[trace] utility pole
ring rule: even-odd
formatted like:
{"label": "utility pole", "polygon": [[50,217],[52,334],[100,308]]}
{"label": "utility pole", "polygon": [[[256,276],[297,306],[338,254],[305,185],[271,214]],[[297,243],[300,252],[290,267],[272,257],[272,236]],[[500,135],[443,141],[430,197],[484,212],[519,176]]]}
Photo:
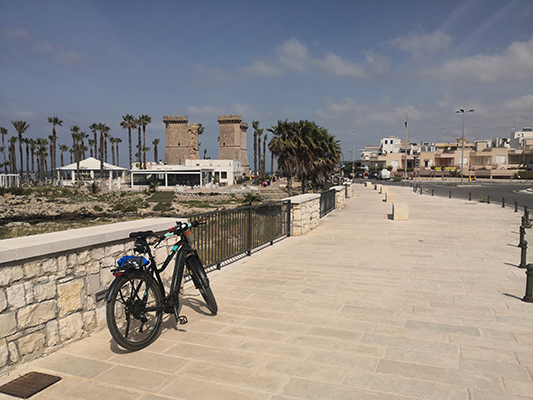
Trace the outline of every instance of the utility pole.
{"label": "utility pole", "polygon": [[404,180],[406,180],[407,174],[407,159],[408,139],[408,113],[403,113],[406,115],[405,130],[405,144],[404,163]]}

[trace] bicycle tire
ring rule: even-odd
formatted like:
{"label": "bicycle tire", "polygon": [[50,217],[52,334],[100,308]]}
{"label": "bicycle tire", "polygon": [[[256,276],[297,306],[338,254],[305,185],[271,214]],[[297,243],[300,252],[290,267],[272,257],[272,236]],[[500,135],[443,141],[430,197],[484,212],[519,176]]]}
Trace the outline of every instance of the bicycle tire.
{"label": "bicycle tire", "polygon": [[192,257],[187,260],[188,264],[189,272],[194,283],[196,288],[199,290],[208,308],[212,315],[216,315],[218,311],[218,306],[215,298],[211,288],[210,289],[209,281],[205,272],[205,270],[199,261],[196,258]]}
{"label": "bicycle tire", "polygon": [[[111,286],[106,309],[106,316],[108,328],[113,338],[118,345],[128,350],[137,351],[146,347],[155,341],[161,333],[163,310],[153,311],[146,311],[147,307],[162,306],[163,300],[160,289],[153,279],[150,288],[146,291],[146,284],[148,277],[144,272],[135,271],[116,278]],[[148,296],[146,303],[141,297],[146,292]]]}

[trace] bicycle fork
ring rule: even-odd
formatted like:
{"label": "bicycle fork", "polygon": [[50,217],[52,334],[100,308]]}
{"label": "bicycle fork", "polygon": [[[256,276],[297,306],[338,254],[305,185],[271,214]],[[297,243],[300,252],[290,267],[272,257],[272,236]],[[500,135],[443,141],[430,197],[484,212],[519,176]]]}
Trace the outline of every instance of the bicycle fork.
{"label": "bicycle fork", "polygon": [[[169,295],[169,299],[171,302],[176,320],[178,324],[186,324],[188,321],[186,316],[179,316],[179,288],[180,288],[184,270],[185,260],[185,253],[183,245],[178,252],[175,262],[175,266],[172,277]],[[178,242],[172,250],[174,251],[180,243]]]}

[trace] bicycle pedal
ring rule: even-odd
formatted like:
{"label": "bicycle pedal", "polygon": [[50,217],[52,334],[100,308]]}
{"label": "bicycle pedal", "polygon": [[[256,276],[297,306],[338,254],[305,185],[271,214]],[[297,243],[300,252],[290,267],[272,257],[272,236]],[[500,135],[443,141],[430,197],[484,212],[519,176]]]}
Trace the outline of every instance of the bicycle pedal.
{"label": "bicycle pedal", "polygon": [[188,323],[188,320],[186,316],[180,316],[179,319],[179,324],[183,325]]}

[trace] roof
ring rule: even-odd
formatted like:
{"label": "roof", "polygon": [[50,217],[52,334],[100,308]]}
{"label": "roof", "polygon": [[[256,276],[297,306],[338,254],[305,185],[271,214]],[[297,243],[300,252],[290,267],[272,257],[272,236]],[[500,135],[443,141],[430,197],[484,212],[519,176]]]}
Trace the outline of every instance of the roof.
{"label": "roof", "polygon": [[[101,164],[100,160],[98,160],[92,157],[88,157],[80,162],[80,170],[90,170],[99,171],[101,168]],[[126,171],[126,168],[120,167],[107,163],[103,162],[104,170]],[[66,171],[77,170],[77,163],[73,163],[56,169]]]}

